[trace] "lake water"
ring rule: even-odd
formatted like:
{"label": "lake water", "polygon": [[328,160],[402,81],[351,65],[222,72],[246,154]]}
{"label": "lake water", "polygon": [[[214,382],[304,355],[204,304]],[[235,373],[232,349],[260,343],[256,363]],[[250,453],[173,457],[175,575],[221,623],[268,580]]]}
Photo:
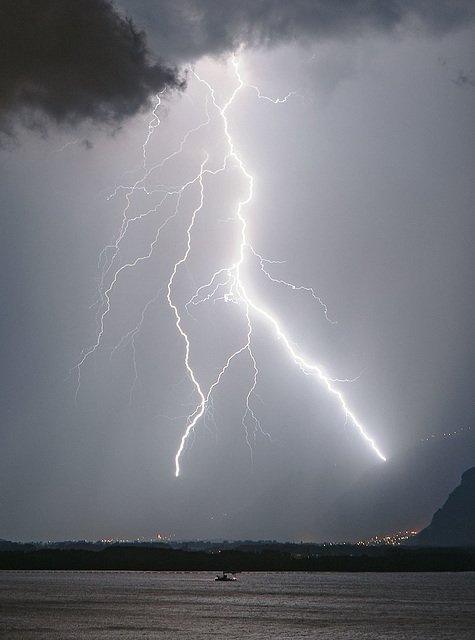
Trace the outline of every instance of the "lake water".
{"label": "lake water", "polygon": [[38,572],[2,571],[0,575],[0,638],[7,640],[41,640],[204,639],[214,638],[239,640],[312,638],[334,640],[360,639],[397,640],[475,640],[475,573],[376,574],[360,573],[241,573],[236,582],[215,582],[212,573],[100,572]]}

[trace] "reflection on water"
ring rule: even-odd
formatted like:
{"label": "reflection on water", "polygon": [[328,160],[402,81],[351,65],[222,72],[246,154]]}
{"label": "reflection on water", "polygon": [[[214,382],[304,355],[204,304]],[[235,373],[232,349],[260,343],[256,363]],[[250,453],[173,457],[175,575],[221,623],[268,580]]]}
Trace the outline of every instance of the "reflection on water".
{"label": "reflection on water", "polygon": [[236,582],[216,582],[212,573],[98,572],[0,572],[0,638],[11,640],[64,640],[181,639],[228,638],[234,640],[312,638],[334,640],[384,639],[473,640],[475,627],[475,573],[380,574],[290,573],[242,573]]}

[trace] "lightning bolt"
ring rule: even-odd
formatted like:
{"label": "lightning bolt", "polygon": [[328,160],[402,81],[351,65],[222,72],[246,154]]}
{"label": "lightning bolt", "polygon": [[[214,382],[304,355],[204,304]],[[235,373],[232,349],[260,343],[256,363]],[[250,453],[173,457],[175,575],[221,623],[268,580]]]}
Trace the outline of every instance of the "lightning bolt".
{"label": "lightning bolt", "polygon": [[[264,431],[250,402],[256,396],[259,368],[253,349],[253,320],[259,317],[276,336],[291,360],[305,376],[312,377],[334,397],[347,421],[351,422],[379,458],[386,459],[355,415],[348,406],[341,392],[334,386],[336,381],[328,376],[321,365],[315,363],[290,340],[277,316],[255,298],[245,274],[247,265],[255,264],[267,280],[295,291],[301,291],[311,296],[319,303],[327,320],[332,323],[325,304],[310,286],[297,285],[271,276],[271,265],[276,262],[263,258],[251,244],[245,212],[253,197],[254,179],[247,169],[236,147],[229,127],[228,112],[239,93],[248,88],[256,92],[258,98],[281,104],[296,95],[293,91],[284,98],[273,99],[263,95],[257,87],[245,84],[240,71],[238,57],[234,54],[230,60],[236,83],[229,98],[222,105],[218,100],[215,89],[192,69],[189,74],[206,89],[205,120],[185,135],[176,151],[157,164],[148,166],[148,146],[160,123],[158,113],[160,102],[158,98],[143,146],[142,164],[138,167],[142,174],[140,178],[128,185],[118,185],[110,197],[114,197],[120,192],[125,192],[126,205],[123,211],[121,227],[111,243],[104,248],[100,258],[102,271],[98,287],[96,342],[84,352],[77,366],[77,396],[81,382],[81,367],[89,356],[96,352],[103,337],[107,319],[111,311],[111,295],[124,271],[134,268],[140,262],[150,258],[165,227],[179,215],[182,196],[192,187],[198,190],[198,200],[190,215],[186,228],[183,252],[174,264],[166,286],[166,299],[175,319],[175,326],[184,344],[184,366],[198,400],[186,420],[186,425],[175,456],[175,475],[179,477],[181,457],[190,442],[199,421],[212,417],[213,407],[212,396],[224,376],[237,359],[248,358],[252,369],[250,384],[244,401],[245,409],[241,420],[252,458],[252,441],[260,433],[270,438],[270,434]],[[174,295],[180,273],[187,270],[196,226],[205,205],[206,182],[214,176],[232,169],[238,170],[245,184],[244,195],[237,201],[233,213],[225,222],[234,222],[236,229],[235,257],[213,273],[207,282],[195,288],[195,293],[182,308]],[[225,357],[213,380],[204,385],[193,363],[193,341],[184,321],[184,315],[192,318],[192,310],[200,305],[218,301],[236,305],[243,319],[244,330],[240,345]],[[208,151],[202,156],[197,173],[181,185],[171,187],[160,184],[148,187],[147,183],[155,173],[183,151],[191,136],[211,124],[213,109],[221,122],[222,135],[226,148],[219,167],[213,166]],[[147,252],[119,266],[121,244],[131,227],[160,210],[166,201],[175,197],[175,207],[159,226]],[[158,204],[152,208],[131,216],[131,199],[138,191],[146,195],[158,195]],[[133,340],[141,325],[150,301],[144,310],[137,326],[122,338],[111,354],[129,342],[134,349]],[[134,354],[135,385],[137,378],[137,367]]]}

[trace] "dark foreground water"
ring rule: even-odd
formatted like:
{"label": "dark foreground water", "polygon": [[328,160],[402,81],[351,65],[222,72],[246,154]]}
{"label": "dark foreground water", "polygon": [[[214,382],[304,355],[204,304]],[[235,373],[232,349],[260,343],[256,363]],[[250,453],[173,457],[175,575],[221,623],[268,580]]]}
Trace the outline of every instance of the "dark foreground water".
{"label": "dark foreground water", "polygon": [[0,572],[0,638],[11,640],[93,640],[211,638],[246,640],[270,638],[283,639],[310,638],[338,640],[378,639],[475,640],[475,573],[378,574],[342,573],[242,573],[236,582],[215,582],[213,573],[97,572]]}

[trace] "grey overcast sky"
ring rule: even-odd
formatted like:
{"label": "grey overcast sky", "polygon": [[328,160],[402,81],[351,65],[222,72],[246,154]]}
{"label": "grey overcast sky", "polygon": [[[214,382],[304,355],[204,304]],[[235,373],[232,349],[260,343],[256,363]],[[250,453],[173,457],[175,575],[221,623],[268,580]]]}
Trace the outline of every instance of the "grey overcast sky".
{"label": "grey overcast sky", "polygon": [[[127,0],[113,5],[101,0],[22,2],[5,2],[1,10],[0,131],[0,183],[2,192],[0,538],[20,540],[126,538],[267,538],[285,540],[342,540],[424,526],[475,457],[473,434],[474,329],[475,7],[471,1],[220,1]],[[207,400],[203,413],[185,441],[176,478],[175,457],[192,418],[200,409],[199,386]],[[310,366],[318,366],[335,394]],[[364,434],[388,460],[384,463]]]}

